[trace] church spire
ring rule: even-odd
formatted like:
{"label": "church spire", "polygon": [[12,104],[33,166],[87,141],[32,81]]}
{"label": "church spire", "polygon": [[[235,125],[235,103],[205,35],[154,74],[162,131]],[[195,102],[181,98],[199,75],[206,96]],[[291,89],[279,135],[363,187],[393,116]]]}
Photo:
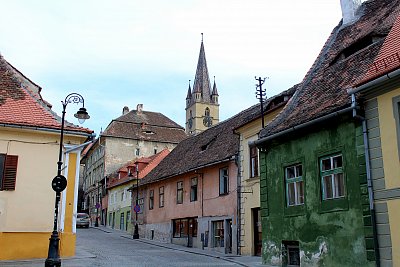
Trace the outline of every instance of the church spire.
{"label": "church spire", "polygon": [[198,61],[195,78],[193,86],[193,93],[200,93],[201,99],[204,102],[210,102],[211,89],[208,71],[205,53],[203,39],[203,32],[202,34],[202,39],[199,56]]}

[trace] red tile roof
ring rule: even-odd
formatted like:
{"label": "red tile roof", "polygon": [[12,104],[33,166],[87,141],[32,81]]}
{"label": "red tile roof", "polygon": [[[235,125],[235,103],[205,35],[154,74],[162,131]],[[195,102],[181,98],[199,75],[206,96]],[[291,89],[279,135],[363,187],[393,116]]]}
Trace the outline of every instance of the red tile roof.
{"label": "red tile roof", "polygon": [[388,73],[400,67],[400,16],[398,16],[392,28],[380,50],[378,55],[371,66],[366,74],[354,86],[358,86],[363,84],[373,79]]}
{"label": "red tile roof", "polygon": [[132,172],[132,176],[128,176],[129,171],[128,168],[132,168],[137,164],[139,164],[139,179],[143,178],[161,162],[170,152],[168,149],[165,149],[160,152],[154,155],[149,157],[145,157],[132,161],[130,161],[120,168],[115,173],[110,176],[111,177],[108,183],[107,188],[112,188],[122,184],[124,184],[136,179],[137,172]]}
{"label": "red tile roof", "polygon": [[[61,118],[51,110],[51,105],[46,102],[40,95],[41,88],[28,79],[11,65],[0,55],[0,123],[7,125],[14,125],[39,128],[54,129],[59,130],[61,126]],[[65,130],[89,134],[93,132],[92,130],[80,127],[67,122],[65,124]]]}

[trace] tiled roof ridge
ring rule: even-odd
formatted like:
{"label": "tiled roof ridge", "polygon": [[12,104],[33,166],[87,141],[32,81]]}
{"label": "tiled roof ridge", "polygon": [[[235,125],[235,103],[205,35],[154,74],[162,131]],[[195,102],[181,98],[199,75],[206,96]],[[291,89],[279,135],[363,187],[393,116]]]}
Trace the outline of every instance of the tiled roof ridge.
{"label": "tiled roof ridge", "polygon": [[143,125],[141,124],[145,123],[145,126],[149,126],[163,128],[181,129],[185,130],[184,129],[183,127],[177,124],[177,126],[170,126],[159,124],[148,124],[145,122],[137,122],[127,121],[115,119],[113,119],[112,122],[118,122],[130,124]]}
{"label": "tiled roof ridge", "polygon": [[163,150],[154,155],[150,157],[151,159],[142,171],[139,172],[139,177],[140,177],[144,178],[162,159],[169,154],[169,150],[167,149],[163,149]]}
{"label": "tiled roof ridge", "polygon": [[[184,129],[184,128],[174,121],[162,113],[160,112],[149,111],[145,111],[143,110],[139,112],[136,110],[132,110],[127,113],[120,116],[112,120],[113,121],[123,122],[127,123],[129,122],[122,119],[125,118],[130,114],[138,117],[142,115],[150,114],[154,114],[159,116],[165,119],[171,123],[172,125],[165,127],[172,128],[179,128]],[[166,125],[158,124],[150,124],[145,121],[137,122],[129,121],[130,123],[134,123],[138,124],[145,123],[148,125],[157,126],[164,126]]]}

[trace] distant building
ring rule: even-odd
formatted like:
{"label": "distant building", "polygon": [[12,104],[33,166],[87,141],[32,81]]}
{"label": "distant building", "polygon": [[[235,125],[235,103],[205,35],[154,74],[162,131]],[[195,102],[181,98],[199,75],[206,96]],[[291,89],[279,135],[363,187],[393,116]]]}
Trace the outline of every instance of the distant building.
{"label": "distant building", "polygon": [[[60,143],[61,118],[51,110],[51,105],[44,100],[41,95],[41,88],[26,77],[11,65],[0,55],[0,222],[0,260],[6,260],[44,258],[48,257],[49,239],[53,230],[55,193],[52,189],[52,180],[57,174],[57,165]],[[93,131],[65,122],[63,164],[63,174],[68,180],[67,188],[62,192],[59,210],[58,230],[60,234],[60,257],[66,257],[75,256],[77,199],[78,195],[79,165],[81,149],[79,145],[91,137]],[[75,112],[80,107],[69,105],[66,112]]]}
{"label": "distant building", "polygon": [[203,40],[202,39],[198,62],[192,90],[190,83],[189,84],[186,100],[186,134],[194,135],[205,130],[219,122],[219,108],[218,97],[219,97],[215,80],[212,89],[210,82],[205,53]]}
{"label": "distant building", "polygon": [[129,111],[129,107],[124,107],[121,116],[111,121],[105,130],[87,152],[82,161],[85,165],[83,176],[84,204],[84,209],[88,212],[92,219],[92,223],[96,225],[100,223],[105,225],[107,213],[107,206],[108,200],[102,198],[107,198],[106,187],[108,176],[116,171],[130,160],[134,160],[143,157],[149,157],[165,149],[172,150],[176,145],[187,137],[183,128],[163,114],[157,112],[145,111],[142,104],[138,104],[136,110]]}

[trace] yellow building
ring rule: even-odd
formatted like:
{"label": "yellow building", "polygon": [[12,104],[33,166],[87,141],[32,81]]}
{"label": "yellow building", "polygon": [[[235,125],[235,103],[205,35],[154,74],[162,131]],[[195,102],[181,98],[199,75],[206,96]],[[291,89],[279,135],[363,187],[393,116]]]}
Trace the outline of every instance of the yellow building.
{"label": "yellow building", "polygon": [[[261,255],[262,243],[261,217],[260,208],[260,179],[258,149],[251,143],[258,139],[258,133],[262,128],[260,104],[249,108],[255,110],[251,113],[255,116],[250,122],[236,129],[235,132],[240,135],[239,157],[240,201],[240,255]],[[282,109],[295,91],[296,86],[276,96],[267,99],[264,103],[264,125],[268,124]]]}
{"label": "yellow building", "polygon": [[[55,194],[51,185],[52,180],[57,174],[57,166],[60,137],[61,120],[51,109],[51,105],[42,99],[40,94],[41,88],[35,84],[8,63],[1,55],[0,57],[0,192],[0,260],[9,260],[33,258],[46,258],[49,246],[49,239],[53,229]],[[91,130],[79,127],[66,122],[64,139],[63,168],[63,174],[68,180],[67,188],[62,192],[59,211],[60,257],[73,256],[75,252],[76,231],[75,226],[78,189],[80,152],[83,144],[92,134]]]}
{"label": "yellow building", "polygon": [[368,161],[367,168],[367,174],[371,182],[371,191],[374,201],[374,227],[375,237],[378,242],[380,266],[400,266],[400,159],[400,50],[399,46],[400,36],[400,18],[399,16],[383,45],[377,57],[369,69],[368,73],[357,82],[355,87],[347,91],[354,97],[363,101],[365,110],[364,129],[364,139],[366,140]]}

